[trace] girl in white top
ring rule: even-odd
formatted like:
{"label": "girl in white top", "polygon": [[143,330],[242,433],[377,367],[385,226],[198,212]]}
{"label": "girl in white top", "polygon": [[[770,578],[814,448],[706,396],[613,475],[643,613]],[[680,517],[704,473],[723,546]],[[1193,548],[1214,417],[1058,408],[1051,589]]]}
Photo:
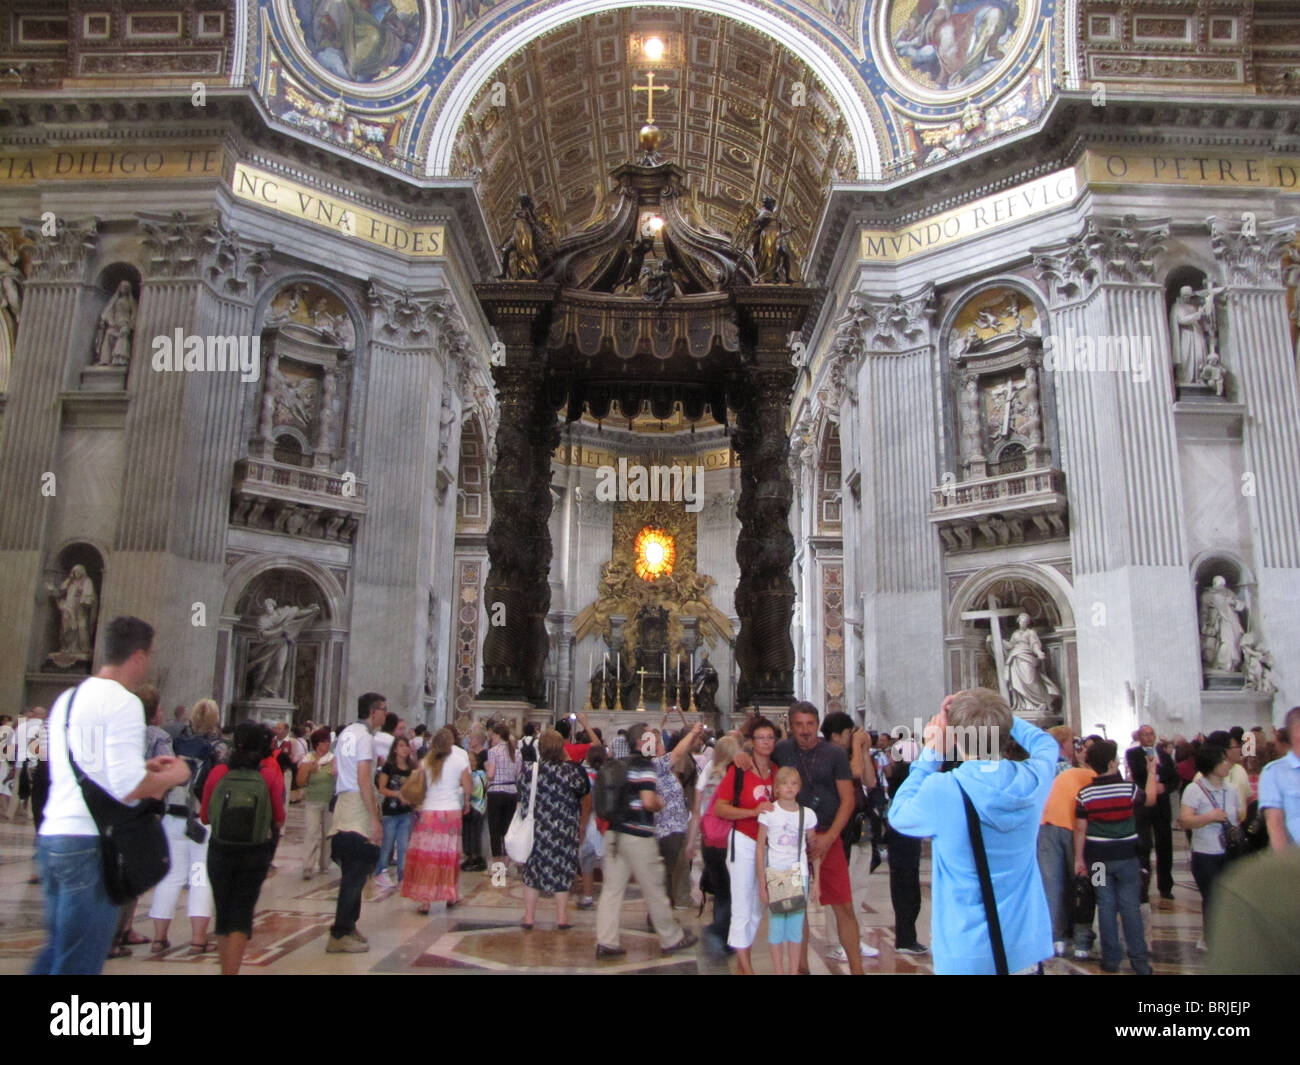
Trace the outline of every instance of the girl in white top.
{"label": "girl in white top", "polygon": [[[809,869],[807,848],[817,827],[817,815],[812,809],[800,806],[797,799],[801,786],[800,773],[792,767],[782,767],[774,776],[775,808],[759,815],[756,850],[757,882],[760,902],[765,908],[768,904],[766,874],[768,869],[784,871],[799,867],[806,898],[809,894]],[[803,931],[804,913],[803,909],[789,914],[769,914],[769,940],[775,973],[779,975],[791,974],[797,971]],[[801,819],[804,833],[800,839]]]}

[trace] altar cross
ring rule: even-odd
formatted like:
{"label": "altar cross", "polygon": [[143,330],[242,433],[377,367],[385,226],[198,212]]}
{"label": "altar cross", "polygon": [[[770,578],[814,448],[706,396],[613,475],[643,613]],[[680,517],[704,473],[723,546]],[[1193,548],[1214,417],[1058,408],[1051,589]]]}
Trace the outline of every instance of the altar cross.
{"label": "altar cross", "polygon": [[654,81],[654,72],[650,70],[647,74],[647,85],[632,85],[632,91],[646,91],[648,96],[647,103],[647,124],[653,124],[653,106],[654,92],[669,92],[671,87],[667,85],[655,86]]}
{"label": "altar cross", "polygon": [[985,610],[966,611],[960,615],[963,620],[989,619],[990,625],[996,669],[1000,693],[1010,706],[1010,698],[1005,668],[1005,655],[1001,633],[999,619],[1005,617],[1016,617],[1024,611],[1018,608],[1000,608],[996,596],[990,592],[987,601],[989,607]]}

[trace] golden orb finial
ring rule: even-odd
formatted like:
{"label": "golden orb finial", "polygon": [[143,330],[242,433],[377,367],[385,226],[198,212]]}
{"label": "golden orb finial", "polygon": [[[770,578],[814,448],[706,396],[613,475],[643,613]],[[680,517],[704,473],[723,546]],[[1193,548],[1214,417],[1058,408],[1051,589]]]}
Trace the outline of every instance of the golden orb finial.
{"label": "golden orb finial", "polygon": [[641,127],[639,134],[639,142],[643,151],[649,152],[653,152],[657,149],[660,139],[661,132],[659,128],[650,122]]}

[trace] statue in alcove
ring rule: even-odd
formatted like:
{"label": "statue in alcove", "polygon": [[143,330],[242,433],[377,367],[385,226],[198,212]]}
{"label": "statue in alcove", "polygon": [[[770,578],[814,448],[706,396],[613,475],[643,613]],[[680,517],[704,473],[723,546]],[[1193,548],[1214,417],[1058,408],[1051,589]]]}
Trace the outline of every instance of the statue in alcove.
{"label": "statue in alcove", "polygon": [[93,344],[94,366],[127,366],[130,360],[132,341],[137,311],[137,304],[129,281],[122,280],[100,316],[96,329]]}
{"label": "statue in alcove", "polygon": [[76,563],[60,586],[46,585],[60,613],[60,656],[71,656],[76,660],[89,660],[92,654],[98,605],[96,593],[92,581],[83,565]]}
{"label": "statue in alcove", "polygon": [[1203,661],[1207,669],[1234,673],[1240,668],[1242,660],[1241,646],[1244,629],[1239,615],[1247,606],[1227,584],[1226,579],[1220,575],[1213,578],[1210,586],[1200,594],[1200,630]]}
{"label": "statue in alcove", "polygon": [[1030,615],[1022,612],[1018,615],[1016,631],[1003,644],[1005,651],[1005,667],[1007,686],[1013,712],[1030,713],[1050,712],[1053,702],[1061,696],[1061,690],[1044,671],[1046,655],[1037,632],[1030,625]]}
{"label": "statue in alcove", "polygon": [[258,634],[250,643],[249,658],[249,688],[253,698],[287,699],[286,670],[292,648],[304,628],[321,610],[316,604],[306,608],[290,606],[277,607],[275,600],[268,598],[263,601],[263,613],[254,620]]}
{"label": "statue in alcove", "polygon": [[1211,351],[1217,352],[1217,317],[1213,300],[1222,290],[1211,286],[1199,293],[1194,292],[1190,285],[1183,285],[1170,311],[1170,333],[1174,366],[1182,368],[1182,381],[1191,384],[1200,383],[1202,370]]}
{"label": "statue in alcove", "polygon": [[1252,631],[1243,636],[1240,646],[1243,658],[1242,672],[1245,678],[1244,688],[1267,695],[1275,694],[1278,690],[1272,674],[1273,662],[1271,654],[1258,638],[1257,634]]}
{"label": "statue in alcove", "polygon": [[708,652],[701,652],[701,657],[692,680],[692,691],[695,708],[699,713],[713,713],[717,711],[716,696],[719,685],[719,680],[717,672],[710,662]]}

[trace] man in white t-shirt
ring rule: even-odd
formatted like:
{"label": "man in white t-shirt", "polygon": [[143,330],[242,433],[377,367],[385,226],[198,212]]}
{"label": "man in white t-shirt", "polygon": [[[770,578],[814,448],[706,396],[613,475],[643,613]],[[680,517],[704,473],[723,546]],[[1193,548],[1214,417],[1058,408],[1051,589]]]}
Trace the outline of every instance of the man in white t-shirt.
{"label": "man in white t-shirt", "polygon": [[38,839],[38,862],[41,874],[47,940],[31,971],[32,975],[99,974],[118,921],[119,907],[107,896],[100,855],[99,830],[86,804],[69,760],[69,751],[86,776],[123,803],[163,798],[171,788],[188,782],[189,770],[182,758],[163,756],[144,761],[145,727],[142,703],[132,692],[144,684],[151,670],[153,628],[136,617],[117,617],[109,624],[104,641],[104,664],[96,675],[58,697],[49,716],[49,795]]}
{"label": "man in white t-shirt", "polygon": [[[327,953],[362,953],[369,950],[368,942],[355,926],[360,914],[365,885],[379,858],[382,829],[374,784],[375,756],[374,734],[384,723],[387,713],[386,698],[379,693],[367,692],[358,699],[358,719],[339,734],[335,749],[336,780],[332,830],[331,857],[340,867],[342,873],[334,921],[326,948]],[[372,900],[377,902],[391,894],[393,889],[381,889]]]}

